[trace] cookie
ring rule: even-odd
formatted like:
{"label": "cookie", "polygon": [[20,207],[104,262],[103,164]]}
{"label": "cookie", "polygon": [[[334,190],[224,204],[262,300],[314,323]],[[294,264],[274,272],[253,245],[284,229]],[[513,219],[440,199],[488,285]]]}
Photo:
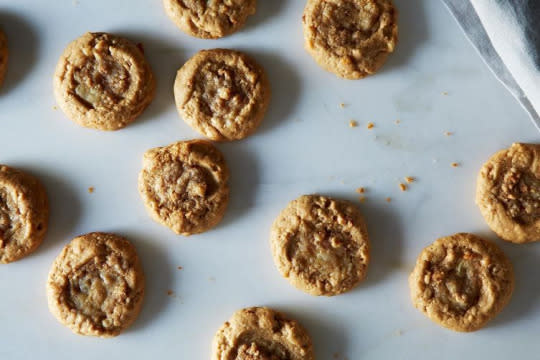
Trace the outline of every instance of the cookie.
{"label": "cookie", "polygon": [[289,203],[274,222],[271,230],[270,243],[275,264],[283,276],[299,289],[316,296],[322,295],[329,296],[337,295],[350,290],[363,280],[366,274],[369,261],[369,246],[367,229],[360,211],[351,203],[317,195],[305,195]]}
{"label": "cookie", "polygon": [[204,232],[217,225],[223,217],[226,209],[229,197],[229,171],[222,153],[213,145],[209,142],[201,140],[194,140],[174,143],[170,145],[149,150],[143,155],[143,167],[139,177],[139,192],[151,217],[156,221],[168,227],[177,234],[188,235]]}
{"label": "cookie", "polygon": [[174,23],[184,32],[192,36],[205,39],[213,39],[220,38],[233,33],[243,27],[248,17],[256,12],[256,0],[214,0],[210,1],[204,0],[163,0],[164,7],[167,14]]}
{"label": "cookie", "polygon": [[515,143],[510,148],[498,152],[485,163],[480,172],[477,181],[476,202],[485,220],[492,230],[500,237],[505,240],[516,243],[522,243],[540,241],[540,144],[523,144]]}
{"label": "cookie", "polygon": [[54,93],[58,104],[68,118],[82,126],[100,130],[117,130],[126,126],[135,120],[151,102],[154,96],[156,86],[153,73],[140,48],[126,39],[108,33],[87,33],[69,44],[64,51],[57,65],[54,77]]}
{"label": "cookie", "polygon": [[34,177],[19,170],[0,164],[0,263],[8,263],[18,260],[35,251],[44,239],[48,227],[49,211],[48,200],[45,189],[41,183]]}
{"label": "cookie", "polygon": [[70,328],[73,332],[82,335],[105,337],[113,337],[118,335],[135,321],[140,311],[143,300],[145,288],[145,282],[142,267],[135,248],[129,241],[119,235],[95,232],[76,237],[66,246],[55,260],[50,270],[47,285],[47,293],[49,309],[59,322]]}
{"label": "cookie", "polygon": [[409,278],[411,297],[414,306],[435,322],[445,327],[456,331],[467,332],[478,330],[499,313],[510,300],[514,287],[514,275],[512,265],[503,252],[494,244],[474,235],[465,233],[459,233],[454,235],[441,238],[423,250],[419,256],[414,269]]}
{"label": "cookie", "polygon": [[0,28],[0,86],[2,85],[7,69],[8,56],[9,56],[8,46],[6,37],[3,31]]}
{"label": "cookie", "polygon": [[306,49],[319,65],[326,70],[346,79],[360,79],[377,72],[387,59],[388,55],[394,51],[398,38],[397,12],[391,0],[308,0],[303,16],[303,26]]}
{"label": "cookie", "polygon": [[286,315],[266,307],[252,307],[237,311],[221,328],[216,334],[213,341],[212,360],[253,360],[257,359],[264,360],[314,360],[314,353],[311,338],[304,328],[297,321],[289,319]]}
{"label": "cookie", "polygon": [[194,129],[210,139],[218,141],[242,139],[253,133],[260,124],[267,110],[271,94],[270,85],[264,70],[254,59],[240,52],[226,49],[201,50],[181,67],[177,74],[174,86],[175,101],[180,116]]}

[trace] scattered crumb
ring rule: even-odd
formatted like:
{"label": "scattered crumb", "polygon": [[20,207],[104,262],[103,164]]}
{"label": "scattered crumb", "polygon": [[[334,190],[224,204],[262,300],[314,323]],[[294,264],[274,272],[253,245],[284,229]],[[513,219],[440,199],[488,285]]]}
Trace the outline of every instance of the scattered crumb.
{"label": "scattered crumb", "polygon": [[406,185],[402,183],[400,183],[399,186],[402,192],[405,192],[407,189],[407,185]]}
{"label": "scattered crumb", "polygon": [[178,270],[182,270],[184,268],[182,266],[178,266],[177,268]]}
{"label": "scattered crumb", "polygon": [[398,119],[398,120],[395,121],[395,124],[398,125],[402,122]]}
{"label": "scattered crumb", "polygon": [[370,122],[367,124],[367,128],[371,130],[372,129],[373,129],[375,125],[373,124],[375,123]]}
{"label": "scattered crumb", "polygon": [[403,331],[401,329],[397,329],[399,330],[396,330],[395,335],[397,336],[401,336],[403,335]]}
{"label": "scattered crumb", "polygon": [[349,126],[352,128],[358,127],[358,122],[354,120],[350,120],[349,122]]}
{"label": "scattered crumb", "polygon": [[450,165],[453,167],[459,167],[460,165],[461,164],[455,162]]}
{"label": "scattered crumb", "polygon": [[167,293],[168,296],[171,296],[175,293],[171,290],[168,290]]}
{"label": "scattered crumb", "polygon": [[88,193],[94,193],[95,189],[95,188],[91,186],[92,187],[88,187]]}
{"label": "scattered crumb", "polygon": [[51,108],[56,111],[57,109],[58,111],[58,107],[56,105]]}
{"label": "scattered crumb", "polygon": [[446,136],[452,136],[453,134],[453,132],[446,131],[444,134]]}
{"label": "scattered crumb", "polygon": [[365,189],[364,187],[360,187],[356,189],[356,192],[360,194],[361,194],[365,193]]}
{"label": "scattered crumb", "polygon": [[442,92],[442,95],[447,96],[448,94],[448,92],[444,91],[446,92]]}
{"label": "scattered crumb", "polygon": [[386,202],[390,203],[392,200],[390,197],[388,197],[384,200],[386,200]]}
{"label": "scattered crumb", "polygon": [[339,107],[343,109],[344,108],[346,107],[346,104],[342,102],[342,103],[339,104]]}
{"label": "scattered crumb", "polygon": [[404,178],[406,182],[410,184],[416,181],[417,180],[413,177],[408,176]]}
{"label": "scattered crumb", "polygon": [[365,203],[366,199],[366,197],[362,195],[358,197],[360,198],[359,199],[360,203]]}
{"label": "scattered crumb", "polygon": [[215,282],[216,281],[215,277],[209,277],[209,279],[208,280],[212,282]]}

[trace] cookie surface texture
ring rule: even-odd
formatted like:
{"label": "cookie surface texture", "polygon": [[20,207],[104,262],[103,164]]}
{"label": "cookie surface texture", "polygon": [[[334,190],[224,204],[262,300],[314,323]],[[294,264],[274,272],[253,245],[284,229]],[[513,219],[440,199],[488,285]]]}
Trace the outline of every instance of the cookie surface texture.
{"label": "cookie surface texture", "polygon": [[296,321],[277,311],[264,307],[253,307],[237,311],[222,327],[215,335],[212,348],[212,360],[314,360],[314,353],[311,338],[304,328]]}
{"label": "cookie surface texture", "polygon": [[143,155],[143,167],[139,177],[139,192],[151,217],[156,221],[168,227],[177,234],[188,235],[204,232],[217,225],[224,216],[229,197],[229,171],[222,153],[211,142],[200,140],[179,142],[163,147],[151,149]]}
{"label": "cookie surface texture", "polygon": [[58,320],[77,334],[102,337],[110,337],[117,336],[134,322],[140,311],[143,300],[145,288],[145,282],[142,267],[135,248],[129,241],[122,237],[113,234],[103,233],[90,233],[73,239],[62,251],[58,256],[51,267],[47,284],[47,293],[49,309]]}
{"label": "cookie surface texture", "polygon": [[44,239],[48,227],[49,211],[48,198],[44,187],[36,178],[19,170],[0,164],[0,263],[8,263],[18,260],[35,251]]}
{"label": "cookie surface texture", "polygon": [[366,274],[369,261],[369,244],[367,230],[364,220],[359,210],[351,203],[317,195],[304,195],[288,204],[275,221],[272,227],[270,241],[274,261],[280,273],[296,287],[312,295],[320,295],[331,296],[340,294],[350,290],[363,280]]}
{"label": "cookie surface texture", "polygon": [[151,102],[154,96],[156,86],[153,73],[140,48],[126,39],[108,33],[87,33],[69,44],[60,58],[56,68],[53,84],[56,101],[67,117],[82,126],[100,130],[118,130],[133,122]]}
{"label": "cookie surface texture", "polygon": [[256,12],[256,0],[163,0],[163,4],[166,12],[170,19],[184,32],[192,36],[205,39],[217,39],[233,33],[243,27],[248,17]]}
{"label": "cookie surface texture", "polygon": [[456,331],[467,332],[478,330],[499,313],[510,300],[514,287],[514,275],[512,265],[504,253],[494,244],[474,235],[465,233],[459,233],[451,236],[440,238],[422,251],[417,260],[416,265],[409,278],[411,297],[414,306],[432,320],[445,327]]}
{"label": "cookie surface texture", "polygon": [[377,72],[387,59],[388,55],[394,51],[398,37],[397,12],[391,0],[308,0],[303,15],[303,24],[305,43],[305,48],[319,65],[326,70],[346,79],[360,79]]}
{"label": "cookie surface texture", "polygon": [[178,71],[174,87],[175,98],[177,110],[184,121],[197,131],[210,139],[218,141],[237,140],[245,138],[254,132],[262,121],[269,104],[271,93],[269,82],[264,69],[249,56],[240,52],[226,49],[201,50],[194,56]]}
{"label": "cookie surface texture", "polygon": [[525,144],[515,143],[510,148],[498,152],[485,163],[478,176],[477,183],[476,202],[486,222],[497,235],[505,240],[517,243],[523,243],[535,241],[540,241],[540,144]]}

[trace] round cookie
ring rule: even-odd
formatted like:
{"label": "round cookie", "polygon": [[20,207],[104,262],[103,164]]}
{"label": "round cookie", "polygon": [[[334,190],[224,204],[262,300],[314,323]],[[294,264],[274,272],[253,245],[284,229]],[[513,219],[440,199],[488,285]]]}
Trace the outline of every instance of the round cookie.
{"label": "round cookie", "polygon": [[50,270],[47,285],[48,306],[51,312],[60,322],[68,327],[77,334],[104,337],[113,337],[118,335],[135,321],[140,311],[144,296],[145,282],[142,267],[135,248],[128,240],[117,235],[95,232],[76,237],[65,247],[55,260]]}
{"label": "round cookie", "polygon": [[308,0],[303,16],[303,26],[306,49],[321,67],[345,79],[359,79],[375,73],[384,63],[388,55],[394,51],[398,37],[397,12],[391,0]]}
{"label": "round cookie", "polygon": [[0,263],[9,263],[20,259],[36,250],[43,240],[48,227],[49,211],[48,200],[44,186],[34,177],[19,170],[0,164]]}
{"label": "round cookie", "polygon": [[217,225],[223,217],[226,209],[229,197],[229,171],[222,153],[213,145],[209,142],[200,140],[179,142],[163,147],[155,148],[146,152],[143,157],[143,167],[139,176],[139,192],[151,217],[156,221],[168,227],[177,234],[190,235],[203,232]]}
{"label": "round cookie", "polygon": [[477,181],[476,202],[485,220],[493,231],[504,240],[516,243],[523,243],[535,241],[540,241],[540,144],[524,144],[514,143],[510,148],[498,152],[486,162],[479,173]]}
{"label": "round cookie", "polygon": [[411,297],[414,306],[421,311],[432,320],[447,328],[457,331],[466,332],[474,331],[481,328],[501,311],[510,300],[514,287],[514,275],[512,265],[503,252],[494,244],[474,235],[465,233],[459,233],[454,235],[441,238],[423,250],[419,256],[414,269],[409,278]]}
{"label": "round cookie", "polygon": [[208,138],[218,141],[242,139],[253,133],[262,121],[268,107],[271,95],[270,85],[265,71],[254,59],[240,52],[226,49],[201,50],[181,67],[177,74],[174,86],[175,101],[180,116],[193,128]]}
{"label": "round cookie", "polygon": [[54,92],[57,102],[67,117],[82,126],[100,130],[117,130],[126,126],[135,120],[151,102],[154,96],[156,86],[153,73],[141,49],[126,39],[106,33],[87,33],[68,44],[57,65],[54,77]]}
{"label": "round cookie", "polygon": [[337,295],[350,290],[363,280],[366,274],[369,261],[369,245],[366,225],[359,210],[349,202],[336,200],[318,195],[304,195],[293,201],[282,211],[272,226],[270,241],[274,261],[280,273],[296,287],[314,296],[324,295],[329,296]]}
{"label": "round cookie", "polygon": [[296,321],[290,319],[284,314],[265,307],[244,308],[234,313],[230,320],[226,322],[216,334],[213,341],[212,360],[249,360],[253,359],[268,360],[314,360],[314,353],[311,338],[304,328]]}
{"label": "round cookie", "polygon": [[7,40],[5,35],[4,33],[0,28],[0,86],[2,85],[7,69],[8,56],[9,54]]}
{"label": "round cookie", "polygon": [[256,12],[256,0],[214,0],[210,1],[204,0],[163,0],[164,7],[167,14],[174,23],[184,32],[192,36],[205,39],[213,39],[220,38],[233,33],[243,27],[248,17]]}

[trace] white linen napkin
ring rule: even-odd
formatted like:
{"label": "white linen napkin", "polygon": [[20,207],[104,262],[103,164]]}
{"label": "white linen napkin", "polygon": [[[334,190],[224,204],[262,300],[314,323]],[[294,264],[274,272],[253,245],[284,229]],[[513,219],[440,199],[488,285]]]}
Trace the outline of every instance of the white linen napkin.
{"label": "white linen napkin", "polygon": [[448,8],[480,55],[491,70],[528,112],[537,128],[540,132],[540,0],[442,0]]}

